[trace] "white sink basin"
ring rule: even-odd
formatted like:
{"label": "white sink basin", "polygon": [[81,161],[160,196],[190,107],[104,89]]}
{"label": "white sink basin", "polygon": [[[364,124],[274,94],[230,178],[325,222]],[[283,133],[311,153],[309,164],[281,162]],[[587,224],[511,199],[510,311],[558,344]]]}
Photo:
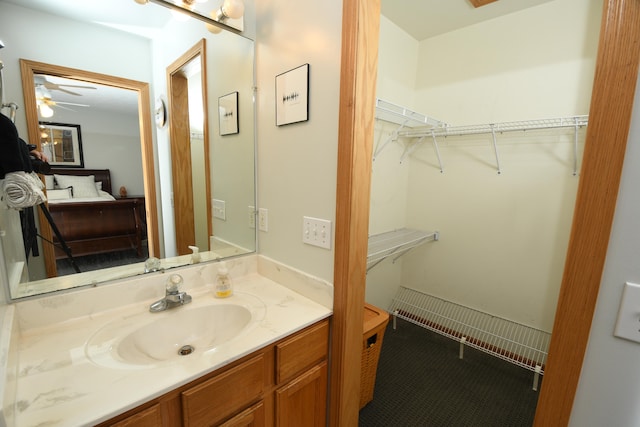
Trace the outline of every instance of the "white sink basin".
{"label": "white sink basin", "polygon": [[206,297],[211,303],[200,305],[193,303],[158,313],[144,312],[110,322],[95,332],[89,339],[85,347],[85,353],[92,362],[105,367],[125,369],[144,369],[154,367],[167,362],[177,362],[205,354],[241,336],[263,318],[266,310],[264,304],[258,299],[245,294],[244,296],[234,296],[228,299],[214,301],[210,296]]}

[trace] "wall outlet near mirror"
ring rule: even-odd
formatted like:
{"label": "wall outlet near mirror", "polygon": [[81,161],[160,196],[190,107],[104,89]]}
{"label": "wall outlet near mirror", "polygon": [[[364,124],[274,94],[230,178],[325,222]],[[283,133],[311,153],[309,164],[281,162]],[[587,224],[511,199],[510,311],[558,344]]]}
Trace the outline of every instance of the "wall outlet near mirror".
{"label": "wall outlet near mirror", "polygon": [[264,208],[260,208],[258,212],[258,220],[259,230],[262,231],[267,232],[268,230],[268,210]]}
{"label": "wall outlet near mirror", "polygon": [[248,206],[248,220],[249,228],[254,229],[256,228],[256,215],[255,206]]}
{"label": "wall outlet near mirror", "polygon": [[213,213],[214,217],[222,220],[226,220],[226,205],[225,201],[217,199],[212,199]]}

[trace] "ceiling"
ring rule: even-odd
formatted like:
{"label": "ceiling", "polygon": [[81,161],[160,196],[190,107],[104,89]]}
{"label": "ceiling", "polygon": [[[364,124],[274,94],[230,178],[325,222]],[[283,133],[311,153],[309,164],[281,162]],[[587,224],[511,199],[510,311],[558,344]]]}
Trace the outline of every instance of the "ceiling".
{"label": "ceiling", "polygon": [[497,1],[475,9],[469,0],[381,0],[381,14],[403,29],[416,40],[421,41],[431,37],[512,13],[554,0],[505,0]]}

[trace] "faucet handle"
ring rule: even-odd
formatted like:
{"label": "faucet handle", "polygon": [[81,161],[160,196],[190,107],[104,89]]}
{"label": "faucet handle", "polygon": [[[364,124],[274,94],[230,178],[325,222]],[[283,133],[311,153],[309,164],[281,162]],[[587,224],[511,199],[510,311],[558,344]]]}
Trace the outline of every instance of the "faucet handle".
{"label": "faucet handle", "polygon": [[175,294],[179,293],[183,282],[183,279],[181,275],[177,274],[171,274],[167,280],[166,285],[166,293],[169,294]]}

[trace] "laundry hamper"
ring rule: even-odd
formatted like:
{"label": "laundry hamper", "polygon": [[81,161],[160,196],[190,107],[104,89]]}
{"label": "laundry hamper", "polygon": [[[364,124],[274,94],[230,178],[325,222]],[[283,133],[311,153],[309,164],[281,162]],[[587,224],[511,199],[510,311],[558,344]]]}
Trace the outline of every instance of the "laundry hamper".
{"label": "laundry hamper", "polygon": [[381,350],[385,329],[389,321],[389,315],[386,311],[369,304],[365,304],[364,311],[363,334],[363,342],[361,366],[360,410],[373,399],[377,368]]}

